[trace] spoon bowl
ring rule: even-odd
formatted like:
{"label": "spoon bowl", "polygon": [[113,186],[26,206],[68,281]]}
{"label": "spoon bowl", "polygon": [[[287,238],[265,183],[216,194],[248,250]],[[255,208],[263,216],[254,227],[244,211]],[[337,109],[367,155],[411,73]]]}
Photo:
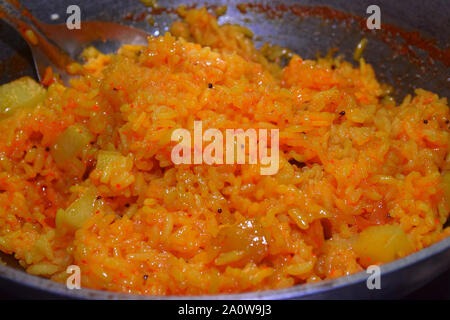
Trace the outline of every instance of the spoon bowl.
{"label": "spoon bowl", "polygon": [[4,0],[0,0],[0,17],[19,32],[30,47],[33,58],[34,64],[39,80],[43,79],[47,68],[51,67],[55,73],[59,74],[63,82],[67,84],[70,79],[74,76],[68,72],[66,67],[71,63],[76,61],[80,61],[80,55],[84,49],[90,46],[94,46],[104,53],[111,53],[116,52],[119,48],[125,44],[134,44],[145,45],[147,42],[148,33],[138,29],[117,23],[97,21],[83,21],[80,26],[80,29],[69,29],[66,24],[60,24],[56,25],[43,23],[37,20],[29,11],[18,4],[14,4]]}

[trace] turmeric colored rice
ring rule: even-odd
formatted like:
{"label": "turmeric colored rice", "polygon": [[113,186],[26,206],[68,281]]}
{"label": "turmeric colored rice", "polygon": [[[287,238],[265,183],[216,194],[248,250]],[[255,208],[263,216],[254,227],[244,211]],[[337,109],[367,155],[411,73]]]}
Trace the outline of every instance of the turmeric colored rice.
{"label": "turmeric colored rice", "polygon": [[[41,85],[25,77],[0,87],[0,251],[13,255],[29,273],[65,283],[70,264],[81,267],[81,287],[147,295],[189,295],[243,292],[282,288],[344,276],[363,270],[370,265],[386,263],[422,249],[450,235],[450,228],[444,228],[450,209],[450,115],[447,99],[419,88],[399,105],[390,97],[390,88],[378,82],[371,66],[361,58],[358,67],[332,56],[307,61],[294,53],[287,67],[280,67],[281,52],[256,49],[246,28],[233,25],[218,25],[216,18],[204,8],[179,12],[184,17],[163,36],[149,37],[148,46],[125,45],[115,54],[105,55],[92,48],[83,51],[86,64],[69,66],[78,75],[66,88],[49,69]],[[279,129],[279,171],[274,175],[261,175],[258,165],[173,165],[171,133],[178,128],[193,130],[194,120],[203,120],[203,128],[256,128]]]}

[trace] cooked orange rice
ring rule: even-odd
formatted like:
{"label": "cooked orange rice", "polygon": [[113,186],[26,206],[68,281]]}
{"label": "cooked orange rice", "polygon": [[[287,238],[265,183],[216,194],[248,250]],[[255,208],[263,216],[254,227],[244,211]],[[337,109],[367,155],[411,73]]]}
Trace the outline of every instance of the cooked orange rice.
{"label": "cooked orange rice", "polygon": [[[66,88],[49,69],[41,87],[25,78],[0,87],[1,116],[0,127],[0,251],[14,255],[27,272],[65,283],[69,264],[81,267],[81,287],[150,295],[184,295],[240,292],[281,288],[343,276],[360,271],[372,264],[385,263],[426,247],[450,235],[450,228],[442,228],[449,216],[450,202],[449,109],[446,99],[421,89],[398,105],[389,97],[390,89],[377,81],[372,67],[361,58],[357,67],[329,56],[308,61],[295,54],[284,69],[278,64],[282,51],[255,50],[249,30],[239,26],[218,24],[216,18],[203,9],[179,12],[184,18],[162,37],[149,37],[148,47],[126,45],[114,55],[105,55],[92,48],[84,51],[85,65],[70,65],[71,71],[81,74]],[[273,176],[260,175],[259,165],[174,165],[169,157],[176,142],[171,141],[171,133],[178,128],[192,129],[194,120],[203,120],[203,128],[274,128],[280,131],[280,170]]]}

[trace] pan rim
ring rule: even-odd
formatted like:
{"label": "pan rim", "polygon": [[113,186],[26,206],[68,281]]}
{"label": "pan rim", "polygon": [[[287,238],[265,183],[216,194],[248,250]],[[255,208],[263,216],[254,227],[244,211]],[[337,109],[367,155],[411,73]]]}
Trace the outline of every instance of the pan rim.
{"label": "pan rim", "polygon": [[[28,288],[42,291],[66,299],[120,300],[253,300],[257,299],[270,300],[303,298],[324,292],[333,290],[359,283],[366,280],[368,276],[365,270],[351,275],[328,280],[324,280],[314,283],[296,285],[288,288],[240,293],[208,295],[185,296],[179,295],[157,296],[149,295],[131,294],[94,289],[84,288],[77,290],[69,290],[63,284],[41,277],[26,273],[25,271],[18,270],[8,266],[0,264],[0,277],[9,281],[14,282]],[[407,256],[386,264],[380,265],[381,275],[386,275],[419,263],[445,251],[450,250],[450,236],[428,247]]]}

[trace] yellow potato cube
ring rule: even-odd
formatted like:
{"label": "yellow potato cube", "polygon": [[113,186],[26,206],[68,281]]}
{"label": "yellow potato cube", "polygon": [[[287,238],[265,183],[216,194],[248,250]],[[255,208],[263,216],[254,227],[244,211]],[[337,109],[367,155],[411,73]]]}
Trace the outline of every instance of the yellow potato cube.
{"label": "yellow potato cube", "polygon": [[0,87],[0,118],[4,118],[13,114],[17,110],[21,108],[31,108],[44,101],[46,94],[46,90],[38,83],[29,77],[24,77],[1,86]]}
{"label": "yellow potato cube", "polygon": [[364,230],[358,235],[354,245],[354,249],[360,258],[360,262],[366,267],[370,265],[389,262],[409,254],[414,250],[414,247],[407,235],[399,225],[380,225],[378,226],[371,226]]}

